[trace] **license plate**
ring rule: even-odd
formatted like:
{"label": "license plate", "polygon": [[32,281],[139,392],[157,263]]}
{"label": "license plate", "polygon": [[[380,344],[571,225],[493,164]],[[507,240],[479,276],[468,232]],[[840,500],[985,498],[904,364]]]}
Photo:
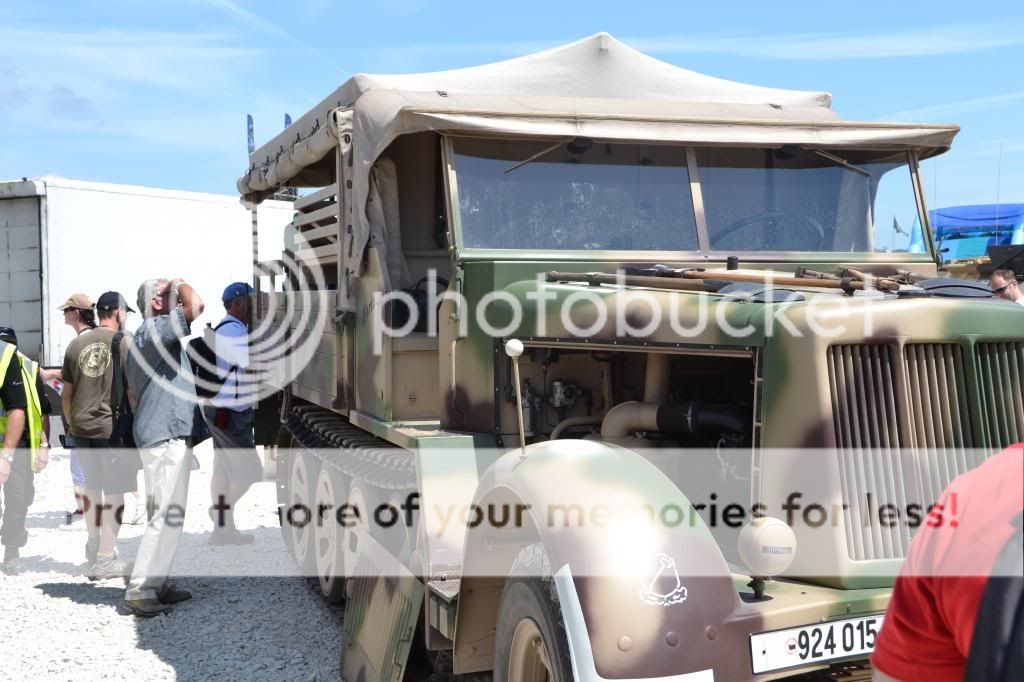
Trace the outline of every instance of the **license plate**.
{"label": "license plate", "polygon": [[750,642],[753,671],[756,674],[850,657],[865,656],[873,651],[878,632],[883,622],[883,615],[871,616],[831,621],[818,624],[750,635]]}

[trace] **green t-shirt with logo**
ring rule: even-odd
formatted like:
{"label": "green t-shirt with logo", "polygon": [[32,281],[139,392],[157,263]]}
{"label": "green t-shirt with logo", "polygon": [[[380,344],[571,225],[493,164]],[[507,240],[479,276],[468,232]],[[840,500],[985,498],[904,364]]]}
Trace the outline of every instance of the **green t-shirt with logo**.
{"label": "green t-shirt with logo", "polygon": [[[72,389],[70,436],[81,438],[110,438],[112,426],[111,393],[113,375],[111,345],[115,330],[99,327],[80,334],[69,346],[66,352],[61,378]],[[130,336],[125,332],[119,348],[122,369],[128,347],[127,342]]]}

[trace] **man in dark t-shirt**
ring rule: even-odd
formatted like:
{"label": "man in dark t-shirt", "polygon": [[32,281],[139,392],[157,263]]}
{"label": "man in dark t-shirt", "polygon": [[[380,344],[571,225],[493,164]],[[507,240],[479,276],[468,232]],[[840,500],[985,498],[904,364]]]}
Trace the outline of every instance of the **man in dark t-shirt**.
{"label": "man in dark t-shirt", "polygon": [[[125,493],[134,492],[137,487],[138,458],[134,453],[110,448],[110,441],[113,425],[111,398],[115,370],[123,373],[125,357],[129,351],[130,337],[123,331],[128,312],[134,312],[118,292],[107,292],[97,300],[99,326],[76,337],[67,349],[62,374],[65,385],[61,398],[86,478],[83,503],[89,536],[86,546],[86,557],[96,580],[123,576],[124,568],[116,554],[116,543],[122,519]],[[121,339],[118,345],[119,367],[113,365],[112,342],[119,333]]]}

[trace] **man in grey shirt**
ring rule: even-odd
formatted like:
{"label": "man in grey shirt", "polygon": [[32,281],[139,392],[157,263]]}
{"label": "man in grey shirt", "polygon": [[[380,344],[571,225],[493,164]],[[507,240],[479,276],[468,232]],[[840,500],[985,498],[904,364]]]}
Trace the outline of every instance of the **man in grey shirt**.
{"label": "man in grey shirt", "polygon": [[184,339],[190,334],[190,324],[203,312],[204,304],[192,287],[180,279],[144,281],[138,290],[138,307],[146,319],[135,333],[126,363],[128,387],[134,410],[134,434],[148,482],[148,505],[152,512],[152,518],[141,541],[133,572],[126,591],[125,606],[137,616],[151,617],[169,610],[171,605],[192,597],[188,592],[174,589],[167,581],[183,525],[192,454],[189,442],[196,401],[192,376],[185,356]]}

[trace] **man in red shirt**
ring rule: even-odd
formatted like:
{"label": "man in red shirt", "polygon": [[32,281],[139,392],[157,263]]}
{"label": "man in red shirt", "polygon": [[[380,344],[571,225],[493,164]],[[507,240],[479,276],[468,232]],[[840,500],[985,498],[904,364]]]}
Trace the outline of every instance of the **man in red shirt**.
{"label": "man in red shirt", "polygon": [[1024,605],[1020,603],[1021,512],[1024,507],[1024,443],[1008,448],[975,469],[955,479],[944,492],[934,513],[916,534],[896,585],[872,659],[875,680],[883,682],[925,680],[936,682],[970,679],[1012,679],[1021,657]]}

